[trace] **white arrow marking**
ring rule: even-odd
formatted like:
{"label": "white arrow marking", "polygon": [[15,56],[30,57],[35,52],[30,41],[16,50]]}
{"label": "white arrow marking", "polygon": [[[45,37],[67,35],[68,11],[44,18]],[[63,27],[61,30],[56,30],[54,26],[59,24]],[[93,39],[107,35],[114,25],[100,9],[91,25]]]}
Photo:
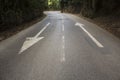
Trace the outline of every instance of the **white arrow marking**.
{"label": "white arrow marking", "polygon": [[80,27],[83,31],[87,33],[88,36],[95,42],[98,47],[103,48],[104,46],[97,40],[83,27],[84,25],[85,24],[77,23],[75,25]]}
{"label": "white arrow marking", "polygon": [[24,42],[22,47],[19,53],[20,54],[35,44],[39,41],[45,37],[39,37],[42,32],[51,24],[49,22],[40,32],[35,35],[35,37],[30,37],[26,38],[26,41]]}

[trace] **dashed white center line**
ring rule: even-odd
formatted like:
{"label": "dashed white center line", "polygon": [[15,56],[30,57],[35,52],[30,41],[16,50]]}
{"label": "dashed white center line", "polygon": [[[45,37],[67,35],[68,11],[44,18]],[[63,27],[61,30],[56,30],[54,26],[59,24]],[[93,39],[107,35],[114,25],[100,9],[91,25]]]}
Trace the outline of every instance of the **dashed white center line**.
{"label": "dashed white center line", "polygon": [[62,54],[62,57],[61,62],[65,62],[66,61],[65,56],[65,54]]}
{"label": "dashed white center line", "polygon": [[65,62],[66,61],[65,56],[65,36],[63,34],[62,39],[62,53],[61,62]]}
{"label": "dashed white center line", "polygon": [[63,33],[62,40],[62,51],[61,58],[61,62],[65,62],[66,61],[65,56],[65,41],[64,30],[64,26],[63,15],[62,17],[62,35]]}
{"label": "dashed white center line", "polygon": [[62,30],[64,33],[64,25],[62,25]]}
{"label": "dashed white center line", "polygon": [[66,37],[62,36],[62,40],[66,39],[64,38]]}
{"label": "dashed white center line", "polygon": [[62,48],[65,49],[65,46],[63,44]]}
{"label": "dashed white center line", "polygon": [[63,16],[61,16],[62,20],[62,24],[64,21],[63,20]]}

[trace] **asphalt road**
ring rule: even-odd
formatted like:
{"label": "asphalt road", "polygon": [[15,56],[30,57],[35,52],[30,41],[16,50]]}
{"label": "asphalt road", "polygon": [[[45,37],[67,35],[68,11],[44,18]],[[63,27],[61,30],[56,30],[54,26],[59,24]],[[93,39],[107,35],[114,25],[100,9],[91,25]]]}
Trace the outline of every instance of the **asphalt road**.
{"label": "asphalt road", "polygon": [[120,40],[108,32],[100,28],[96,25],[89,22],[76,16],[69,14],[62,13],[58,12],[54,12],[50,11],[52,12],[44,12],[48,15],[47,16],[44,20],[19,33],[0,43],[0,80],[120,80]]}

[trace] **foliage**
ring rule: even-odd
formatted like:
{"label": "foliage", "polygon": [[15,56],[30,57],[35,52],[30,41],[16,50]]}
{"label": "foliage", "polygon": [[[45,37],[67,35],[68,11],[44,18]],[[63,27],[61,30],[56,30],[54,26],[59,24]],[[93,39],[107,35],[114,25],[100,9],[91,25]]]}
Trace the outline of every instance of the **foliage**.
{"label": "foliage", "polygon": [[58,10],[60,9],[59,0],[48,0],[48,3],[49,9]]}
{"label": "foliage", "polygon": [[17,25],[27,21],[29,21],[38,16],[42,16],[43,12],[43,11],[47,6],[47,0],[0,0],[0,25]]}
{"label": "foliage", "polygon": [[65,10],[69,11],[67,12],[72,12],[76,13],[76,10],[79,14],[79,12],[83,15],[89,17],[95,17],[99,15],[107,15],[112,13],[113,11],[118,10],[119,10],[120,6],[119,7],[120,0],[66,0],[67,2],[67,6],[65,3]]}

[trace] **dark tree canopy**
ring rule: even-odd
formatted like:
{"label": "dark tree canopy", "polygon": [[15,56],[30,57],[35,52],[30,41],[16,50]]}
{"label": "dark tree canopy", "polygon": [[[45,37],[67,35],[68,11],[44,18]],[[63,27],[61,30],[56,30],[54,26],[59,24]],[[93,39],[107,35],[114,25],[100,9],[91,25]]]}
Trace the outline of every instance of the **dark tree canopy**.
{"label": "dark tree canopy", "polygon": [[64,0],[67,1],[67,5],[65,6],[65,10],[69,12],[80,13],[85,16],[91,17],[101,14],[99,15],[103,15],[107,14],[107,15],[112,13],[112,12],[120,9],[119,2],[120,4],[120,0]]}
{"label": "dark tree canopy", "polygon": [[43,11],[47,6],[47,0],[0,0],[0,24],[3,25],[10,25],[8,24],[15,25],[20,24],[27,21],[31,20],[36,17],[38,16],[42,16],[43,12]]}

